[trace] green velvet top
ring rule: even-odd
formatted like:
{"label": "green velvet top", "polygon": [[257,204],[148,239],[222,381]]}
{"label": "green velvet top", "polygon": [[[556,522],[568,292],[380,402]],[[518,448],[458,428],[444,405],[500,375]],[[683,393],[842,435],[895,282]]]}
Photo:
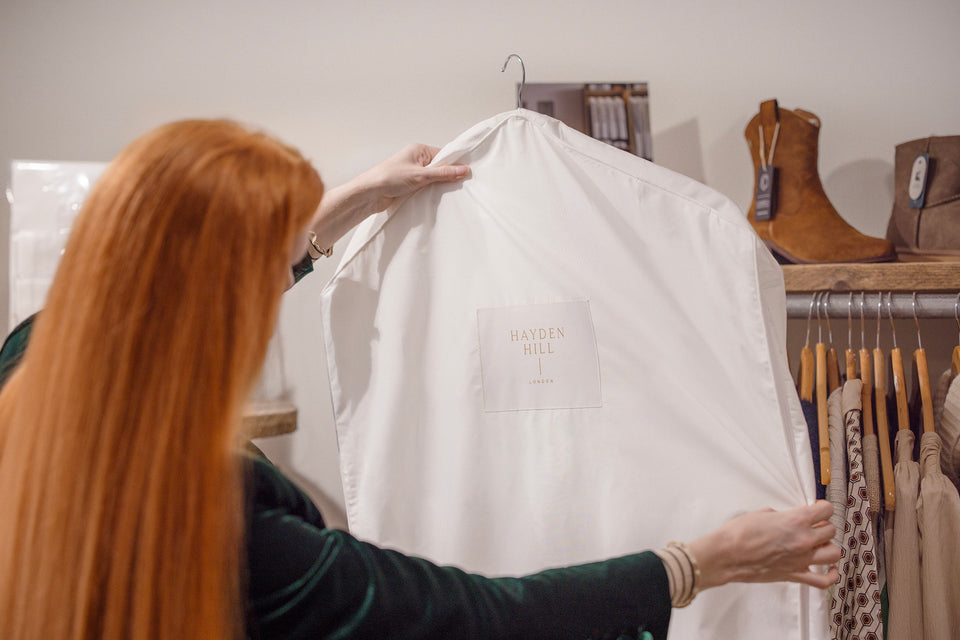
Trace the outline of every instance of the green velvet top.
{"label": "green velvet top", "polygon": [[[247,459],[248,530],[245,581],[248,593],[246,619],[248,637],[254,640],[370,639],[384,637],[396,639],[529,639],[642,638],[646,640],[665,638],[671,612],[668,579],[662,562],[652,551],[574,567],[549,570],[521,578],[485,578],[361,542],[343,531],[326,528],[319,511],[308,497],[263,457]],[[34,316],[29,317],[11,333],[0,352],[0,386],[25,352]]]}
{"label": "green velvet top", "polygon": [[540,638],[554,640],[596,638],[665,638],[671,612],[668,580],[661,560],[652,551],[568,568],[552,569],[521,578],[486,578],[364,543],[344,532],[326,528],[317,508],[296,486],[267,461],[257,457],[250,466],[252,508],[248,543],[249,577],[248,636],[254,639],[309,639],[328,638],[459,639]]}

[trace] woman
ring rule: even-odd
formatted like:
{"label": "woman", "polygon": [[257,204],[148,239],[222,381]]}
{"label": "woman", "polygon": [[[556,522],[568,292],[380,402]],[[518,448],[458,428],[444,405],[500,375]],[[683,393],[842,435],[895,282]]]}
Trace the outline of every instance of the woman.
{"label": "woman", "polygon": [[321,200],[323,186],[313,167],[296,151],[268,137],[225,121],[185,121],[164,126],[138,139],[114,161],[91,192],[78,217],[27,352],[0,395],[0,638],[5,640],[79,638],[162,639],[376,637],[423,638],[578,637],[624,630],[664,637],[672,604],[683,605],[700,590],[729,582],[791,580],[824,588],[836,579],[836,568],[820,574],[809,567],[837,561],[828,502],[786,511],[748,513],[691,544],[515,579],[487,579],[377,548],[325,527],[317,510],[295,486],[264,460],[241,460],[238,445],[241,408],[262,363],[292,267],[330,245],[362,218],[430,182],[462,179],[466,167],[426,167],[436,150],[420,146],[409,148]]}

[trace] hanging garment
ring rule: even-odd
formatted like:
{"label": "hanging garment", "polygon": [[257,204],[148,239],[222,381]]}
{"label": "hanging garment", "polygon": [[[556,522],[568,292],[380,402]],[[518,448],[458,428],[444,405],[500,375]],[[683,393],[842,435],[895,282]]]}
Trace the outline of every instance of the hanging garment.
{"label": "hanging garment", "polygon": [[819,439],[818,408],[814,398],[813,402],[800,398],[801,406],[809,437],[812,459],[814,478],[815,493],[817,499],[827,499],[827,487],[820,482],[820,456]]}
{"label": "hanging garment", "polygon": [[882,491],[879,452],[879,443],[874,420],[873,403],[873,367],[870,362],[870,351],[862,347],[859,351],[860,376],[862,387],[862,394],[861,399],[863,463],[868,492],[868,510],[876,525],[883,508],[883,495]]}
{"label": "hanging garment", "polygon": [[939,425],[943,414],[945,400],[954,377],[953,373],[951,369],[946,369],[940,376],[933,393],[934,413],[934,417],[935,425]]}
{"label": "hanging garment", "polygon": [[852,379],[843,385],[843,404],[848,472],[847,506],[843,531],[843,555],[838,565],[840,570],[839,585],[831,604],[831,630],[834,638],[844,640],[884,638],[881,608],[879,563],[874,529],[868,514],[867,491],[862,465],[861,432],[861,381]]}
{"label": "hanging garment", "polygon": [[883,509],[883,496],[881,480],[879,454],[879,444],[876,432],[874,432],[865,434],[862,441],[865,477],[868,491],[868,504],[871,515],[878,517]]}
{"label": "hanging garment", "polygon": [[860,380],[849,380],[843,386],[842,410],[846,439],[847,467],[847,506],[843,527],[843,556],[838,564],[840,571],[837,590],[831,590],[830,629],[833,639],[847,640],[883,637],[883,624],[880,607],[880,578],[874,529],[867,511],[867,485],[863,473],[863,461],[860,443],[861,433]]}
{"label": "hanging garment", "polygon": [[917,500],[919,495],[920,475],[919,465],[913,458],[915,436],[910,429],[898,429],[895,445],[897,463],[894,470],[896,497],[896,510],[887,516],[893,518],[894,534],[892,545],[892,562],[887,568],[889,607],[888,632],[892,640],[899,638],[923,638],[923,607],[922,603],[920,539],[917,518]]}
{"label": "hanging garment", "polygon": [[[785,296],[781,271],[733,202],[705,186],[583,135],[542,114],[517,109],[478,124],[442,149],[434,163],[469,163],[472,177],[462,183],[432,186],[367,221],[354,234],[336,274],[323,290],[323,324],[349,528],[357,537],[488,575],[518,574],[697,538],[741,512],[763,507],[788,508],[814,499],[809,441],[785,355]],[[728,585],[702,593],[671,621],[670,638],[819,639],[827,634],[822,595],[798,584]]]}
{"label": "hanging garment", "polygon": [[[828,398],[828,414],[831,470],[830,483],[826,488],[826,497],[833,504],[834,512],[829,521],[837,528],[832,542],[843,549],[845,535],[844,526],[847,508],[846,430],[843,417],[842,390],[837,388]],[[836,595],[843,581],[839,580],[827,590],[831,603],[830,632],[831,638],[838,638],[838,625],[842,618],[840,614],[841,601]],[[819,474],[819,465],[815,463],[815,476]]]}
{"label": "hanging garment", "polygon": [[842,547],[844,531],[844,524],[848,500],[846,442],[844,415],[842,403],[842,388],[838,388],[831,393],[828,399],[828,415],[831,473],[829,485],[826,489],[827,497],[834,506],[834,515],[830,517],[830,521],[837,529],[832,542]]}
{"label": "hanging garment", "polygon": [[960,546],[957,541],[960,530],[960,495],[954,485],[940,470],[941,439],[936,432],[926,432],[921,436],[920,459],[920,495],[916,505],[921,540],[924,640],[955,640],[960,629],[960,582],[956,579],[960,574]]}
{"label": "hanging garment", "polygon": [[940,457],[941,468],[944,474],[960,489],[960,383],[952,371],[948,369],[941,376],[934,399],[934,419],[936,432],[940,435],[942,446]]}

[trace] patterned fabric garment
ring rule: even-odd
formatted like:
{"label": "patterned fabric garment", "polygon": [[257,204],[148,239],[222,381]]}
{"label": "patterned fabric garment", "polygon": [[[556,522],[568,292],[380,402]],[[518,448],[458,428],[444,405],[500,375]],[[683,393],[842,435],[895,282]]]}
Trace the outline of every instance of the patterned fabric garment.
{"label": "patterned fabric garment", "polygon": [[843,556],[838,564],[840,572],[839,586],[831,602],[831,632],[836,640],[879,640],[883,638],[878,562],[874,532],[868,514],[867,491],[862,464],[861,433],[860,380],[851,380],[844,385],[844,420],[847,438],[848,480],[848,496],[842,548]]}

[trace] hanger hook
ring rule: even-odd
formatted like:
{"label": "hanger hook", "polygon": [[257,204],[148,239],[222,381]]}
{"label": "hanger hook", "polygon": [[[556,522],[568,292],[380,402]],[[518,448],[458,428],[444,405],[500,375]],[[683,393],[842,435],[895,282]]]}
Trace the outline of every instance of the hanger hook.
{"label": "hanger hook", "polygon": [[[805,348],[808,348],[810,343],[809,344],[810,337],[812,316],[813,312],[814,304],[816,297],[816,292],[811,294],[810,303],[808,311],[807,326],[805,342]],[[958,320],[958,326],[960,326],[960,320]],[[960,301],[960,297],[958,297],[958,301]]]}
{"label": "hanger hook", "polygon": [[829,312],[829,301],[830,291],[825,291],[823,295],[824,312],[824,316],[828,332],[828,341],[830,345],[833,345],[833,341],[832,328],[830,321]]}
{"label": "hanger hook", "polygon": [[917,331],[918,350],[923,350],[917,308],[917,293],[915,290],[912,294],[912,309],[916,327]]}
{"label": "hanger hook", "polygon": [[887,303],[888,317],[891,327],[893,346],[895,350],[897,347],[897,339],[896,332],[892,310],[892,292],[888,292],[887,297]]}
{"label": "hanger hook", "polygon": [[816,312],[818,327],[818,343],[823,343],[822,336],[821,309],[823,292],[816,292]]}
{"label": "hanger hook", "polygon": [[516,58],[520,64],[521,70],[521,81],[517,89],[517,109],[520,109],[522,105],[522,92],[525,85],[525,66],[521,57],[517,54],[511,52],[505,60],[500,72],[504,72],[508,64],[512,58]]}
{"label": "hanger hook", "polygon": [[877,321],[876,344],[876,349],[880,349],[880,336],[881,332],[882,310],[883,293],[878,291],[878,316]]}
{"label": "hanger hook", "polygon": [[860,295],[860,308],[861,344],[860,342],[861,349],[866,349],[865,334],[865,292],[861,290]]}
{"label": "hanger hook", "polygon": [[852,337],[853,333],[852,316],[852,312],[853,292],[851,291],[848,296],[848,350],[852,352]]}

